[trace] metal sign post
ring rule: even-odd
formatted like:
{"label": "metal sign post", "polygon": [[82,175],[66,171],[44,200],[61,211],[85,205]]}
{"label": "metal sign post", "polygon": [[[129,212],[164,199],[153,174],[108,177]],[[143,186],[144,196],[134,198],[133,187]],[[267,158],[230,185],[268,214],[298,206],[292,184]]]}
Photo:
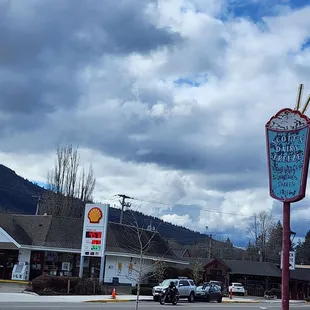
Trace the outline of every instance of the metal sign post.
{"label": "metal sign post", "polygon": [[290,203],[302,200],[305,196],[309,162],[310,148],[310,119],[304,114],[310,102],[310,95],[301,112],[299,111],[302,89],[302,85],[300,85],[296,107],[294,110],[287,108],[280,111],[267,122],[266,127],[267,152],[269,176],[269,180],[270,196],[282,202],[283,202],[283,229],[282,260],[282,310],[289,310],[289,298],[290,242]]}

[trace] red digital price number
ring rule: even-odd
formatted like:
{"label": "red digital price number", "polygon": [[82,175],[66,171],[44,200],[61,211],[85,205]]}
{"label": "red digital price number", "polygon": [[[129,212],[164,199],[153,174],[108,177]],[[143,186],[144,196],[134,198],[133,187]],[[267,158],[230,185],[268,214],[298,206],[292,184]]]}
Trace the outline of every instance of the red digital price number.
{"label": "red digital price number", "polygon": [[102,237],[102,232],[91,232],[87,231],[86,234],[86,238],[99,239]]}
{"label": "red digital price number", "polygon": [[100,245],[101,244],[101,240],[92,240],[92,245]]}

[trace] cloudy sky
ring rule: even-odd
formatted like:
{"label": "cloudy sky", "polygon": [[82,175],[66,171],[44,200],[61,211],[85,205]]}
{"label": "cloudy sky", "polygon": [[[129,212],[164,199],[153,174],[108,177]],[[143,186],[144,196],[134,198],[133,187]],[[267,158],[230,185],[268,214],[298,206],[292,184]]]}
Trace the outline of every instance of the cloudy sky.
{"label": "cloudy sky", "polygon": [[[270,209],[275,220],[281,218],[281,205],[269,198],[267,174],[264,124],[282,107],[294,107],[299,83],[305,83],[304,102],[310,90],[310,8],[307,0],[87,0],[0,0],[0,162],[30,180],[45,182],[48,169],[53,165],[56,143],[72,143],[80,146],[83,164],[93,163],[97,177],[96,200],[101,201],[120,193],[137,198],[136,205],[140,210],[176,224],[204,232],[207,225],[210,232],[229,235],[237,245],[247,238],[246,228],[251,213]],[[292,206],[292,228],[301,237],[310,226],[309,198]]]}

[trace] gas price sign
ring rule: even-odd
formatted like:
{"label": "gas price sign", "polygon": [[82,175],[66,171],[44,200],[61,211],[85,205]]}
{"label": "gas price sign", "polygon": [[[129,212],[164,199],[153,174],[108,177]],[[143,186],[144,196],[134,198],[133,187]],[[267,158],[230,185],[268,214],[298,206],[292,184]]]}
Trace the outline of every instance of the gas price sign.
{"label": "gas price sign", "polygon": [[81,250],[82,256],[103,257],[105,252],[105,246],[107,230],[108,205],[86,204],[85,209],[84,222],[82,240],[82,248]]}
{"label": "gas price sign", "polygon": [[95,229],[87,229],[84,236],[83,241],[84,241],[83,246],[84,244],[83,250],[83,254],[86,256],[101,256],[102,248],[102,238],[103,232],[98,229],[94,230]]}

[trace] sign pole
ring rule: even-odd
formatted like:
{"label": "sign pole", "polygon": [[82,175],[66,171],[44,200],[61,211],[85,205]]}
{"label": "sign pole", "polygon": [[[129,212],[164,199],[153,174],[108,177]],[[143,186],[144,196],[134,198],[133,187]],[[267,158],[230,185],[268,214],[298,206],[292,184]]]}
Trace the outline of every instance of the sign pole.
{"label": "sign pole", "polygon": [[[282,256],[281,260],[282,270],[282,310],[289,310],[290,290],[289,291],[290,275],[290,203],[297,202],[305,198],[310,154],[310,119],[304,114],[310,104],[310,94],[305,104],[300,111],[300,103],[302,95],[303,85],[301,84],[298,91],[297,102],[295,109],[285,108],[281,110],[268,121],[266,125],[267,151],[269,178],[269,186],[270,196],[283,203],[283,224],[282,247]],[[292,259],[295,260],[295,253],[293,252]]]}
{"label": "sign pole", "polygon": [[79,278],[83,278],[84,264],[84,255],[83,257],[82,253],[81,251],[80,261],[79,276]]}
{"label": "sign pole", "polygon": [[289,310],[289,306],[290,292],[289,288],[290,278],[289,264],[290,246],[290,203],[288,202],[284,202],[283,205],[283,240],[282,238],[283,246],[282,244],[283,250],[282,273],[282,310]]}

